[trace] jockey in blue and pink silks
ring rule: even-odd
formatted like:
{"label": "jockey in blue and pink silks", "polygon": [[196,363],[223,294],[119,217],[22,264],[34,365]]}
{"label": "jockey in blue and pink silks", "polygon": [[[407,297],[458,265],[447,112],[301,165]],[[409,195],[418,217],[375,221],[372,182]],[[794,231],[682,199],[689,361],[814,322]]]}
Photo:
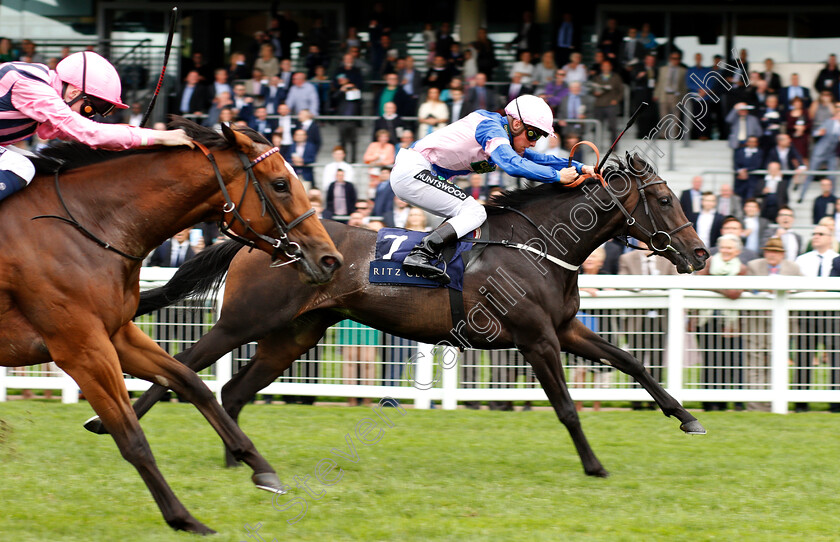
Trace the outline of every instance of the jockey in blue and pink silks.
{"label": "jockey in blue and pink silks", "polygon": [[119,150],[151,145],[193,145],[191,140],[183,130],[160,131],[131,127],[127,125],[98,123],[91,120],[97,113],[105,117],[116,108],[125,110],[128,106],[121,102],[121,84],[117,71],[107,60],[96,53],[87,51],[69,55],[57,65],[54,72],[45,65],[36,63],[12,62],[0,64],[0,201],[27,186],[35,174],[35,167],[23,154],[6,150],[7,145],[26,139],[36,132],[43,139],[56,138],[75,141],[97,148]]}
{"label": "jockey in blue and pink silks", "polygon": [[537,153],[530,150],[540,137],[554,137],[552,111],[544,99],[531,95],[523,95],[510,102],[505,109],[506,116],[483,110],[478,110],[455,122],[422,138],[409,149],[398,153],[390,178],[391,188],[398,197],[432,213],[449,219],[424,238],[406,257],[403,267],[408,271],[445,284],[450,282],[449,276],[431,263],[445,247],[480,226],[486,220],[486,213],[482,205],[447,179],[472,172],[485,173],[494,170],[497,166],[510,175],[546,183],[571,183],[581,174],[594,174],[594,168],[568,159]]}

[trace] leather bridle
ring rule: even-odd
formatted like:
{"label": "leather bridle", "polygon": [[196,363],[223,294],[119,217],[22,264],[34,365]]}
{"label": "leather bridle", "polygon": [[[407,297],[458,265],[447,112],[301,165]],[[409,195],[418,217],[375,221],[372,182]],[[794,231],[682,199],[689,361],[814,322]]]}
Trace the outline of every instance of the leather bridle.
{"label": "leather bridle", "polygon": [[[625,216],[625,221],[628,232],[630,227],[634,226],[642,232],[648,239],[647,244],[650,250],[659,253],[670,251],[680,254],[671,244],[672,236],[678,232],[692,225],[690,221],[670,231],[660,229],[653,214],[651,213],[645,190],[650,186],[666,183],[662,178],[645,183],[636,175],[636,184],[640,197],[632,210],[628,211],[622,204],[606,182],[601,173],[581,175],[574,181],[564,186],[569,187],[576,187],[589,178],[594,178],[599,181],[618,208]],[[644,212],[650,223],[652,232],[637,221],[634,215],[640,204],[644,205]],[[600,163],[600,156],[597,147],[589,141],[580,141],[571,148],[569,159],[571,164],[575,151],[579,145],[586,145],[593,149],[596,154],[596,163]],[[627,241],[628,233],[625,233],[624,244],[631,248],[644,250],[640,247],[632,245]]]}
{"label": "leather bridle", "polygon": [[[206,146],[194,141],[210,162],[213,168],[226,202],[223,208],[224,217],[219,221],[220,231],[232,239],[252,248],[256,248],[256,242],[233,232],[231,228],[237,221],[242,223],[246,231],[251,233],[274,248],[271,267],[281,267],[299,261],[304,257],[299,244],[289,239],[288,233],[306,219],[315,215],[315,210],[311,208],[287,224],[271,201],[266,195],[253,170],[256,165],[273,154],[279,152],[279,148],[273,147],[252,161],[244,154],[237,150],[237,154],[248,177],[239,201],[239,206],[232,200],[222,177],[214,156]],[[272,219],[279,234],[276,238],[259,233],[251,227],[249,222],[242,217],[238,210],[247,194],[248,188],[252,183],[262,205],[262,217],[267,212]],[[279,264],[279,256],[284,256],[289,260]],[[224,216],[231,215],[231,219],[227,221]]]}

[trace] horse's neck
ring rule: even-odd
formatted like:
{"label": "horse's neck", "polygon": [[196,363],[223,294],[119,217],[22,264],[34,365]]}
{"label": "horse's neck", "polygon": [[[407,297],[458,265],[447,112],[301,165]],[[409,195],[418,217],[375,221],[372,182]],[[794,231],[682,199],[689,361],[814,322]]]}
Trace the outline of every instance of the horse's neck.
{"label": "horse's neck", "polygon": [[68,207],[80,223],[95,232],[99,230],[109,243],[133,254],[146,254],[176,233],[197,223],[215,218],[222,206],[219,186],[210,164],[185,159],[183,152],[169,151],[152,154],[140,154],[108,161],[62,175],[61,189]]}
{"label": "horse's neck", "polygon": [[[561,199],[557,196],[537,199],[519,208],[522,213],[530,218],[538,227],[540,231],[535,231],[534,226],[515,212],[489,216],[492,235],[497,240],[513,238],[513,240],[526,244],[536,238],[545,244],[548,253],[572,265],[582,265],[583,261],[597,248],[620,233],[624,220],[624,216],[608,197],[601,186],[594,191],[585,192],[581,189],[581,196]],[[630,195],[618,199],[626,207],[633,202],[628,202]]]}

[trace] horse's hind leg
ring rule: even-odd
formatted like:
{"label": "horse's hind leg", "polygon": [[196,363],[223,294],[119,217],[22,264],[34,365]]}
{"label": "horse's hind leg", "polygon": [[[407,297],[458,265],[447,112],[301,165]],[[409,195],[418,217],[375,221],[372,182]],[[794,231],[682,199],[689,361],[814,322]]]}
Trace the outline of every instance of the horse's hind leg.
{"label": "horse's hind leg", "polygon": [[560,338],[564,350],[596,362],[604,361],[621,371],[631,376],[648,391],[666,416],[675,416],[681,423],[680,428],[685,432],[691,434],[706,434],[705,430],[698,420],[692,415],[657,382],[645,369],[642,363],[623,350],[613,345],[589,329],[577,320],[572,320],[569,326],[560,333]]}
{"label": "horse's hind leg", "polygon": [[[277,330],[260,340],[256,352],[247,365],[234,375],[232,379],[222,387],[222,403],[225,410],[236,423],[242,409],[261,390],[270,384],[277,378],[301,356],[316,344],[332,321],[327,322],[321,319],[313,320],[311,315],[306,315],[298,320],[295,326]],[[230,450],[226,450],[226,465],[236,466],[237,462]]]}
{"label": "horse's hind leg", "polygon": [[592,476],[607,477],[608,473],[594,454],[583,432],[579,417],[567,388],[560,359],[560,346],[552,332],[548,330],[542,338],[534,342],[518,347],[525,358],[532,366],[559,419],[569,432],[583,465],[586,474]]}
{"label": "horse's hind leg", "polygon": [[[57,365],[73,378],[92,407],[99,415],[108,431],[112,436],[124,458],[135,467],[146,484],[159,507],[165,520],[172,528],[196,533],[209,534],[214,532],[194,518],[178,500],[158,469],[147,440],[131,407],[117,355],[105,336],[95,344],[69,345],[48,341],[49,348]],[[90,330],[78,331],[77,336],[91,336]]]}
{"label": "horse's hind leg", "polygon": [[257,487],[271,491],[278,491],[284,489],[275,472],[264,458],[260,455],[251,441],[221,408],[210,391],[194,371],[176,361],[164,351],[135,325],[129,322],[118,331],[112,339],[117,350],[123,369],[130,374],[151,381],[157,381],[179,393],[196,406],[218,433],[228,448],[232,450],[235,457],[249,465],[254,471],[252,479]]}

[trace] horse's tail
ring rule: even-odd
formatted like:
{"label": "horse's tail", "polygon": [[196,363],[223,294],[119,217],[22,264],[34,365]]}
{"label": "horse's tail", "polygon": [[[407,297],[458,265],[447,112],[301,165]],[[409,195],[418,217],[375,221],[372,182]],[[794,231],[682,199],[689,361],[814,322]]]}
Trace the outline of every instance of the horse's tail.
{"label": "horse's tail", "polygon": [[139,306],[134,317],[141,316],[183,300],[187,297],[193,295],[200,297],[206,297],[218,290],[233,258],[244,245],[234,241],[227,241],[221,243],[217,243],[203,250],[196,256],[182,264],[169,282],[161,287],[146,291],[141,293]]}

